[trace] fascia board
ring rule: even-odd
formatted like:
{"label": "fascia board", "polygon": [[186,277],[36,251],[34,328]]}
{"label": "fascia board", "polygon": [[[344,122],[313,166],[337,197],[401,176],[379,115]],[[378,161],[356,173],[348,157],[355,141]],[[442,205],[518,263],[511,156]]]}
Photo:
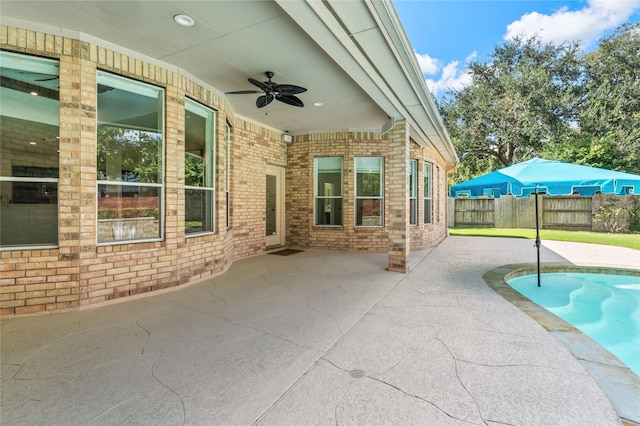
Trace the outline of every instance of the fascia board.
{"label": "fascia board", "polygon": [[[445,155],[446,160],[453,165],[457,164],[458,158],[435,101],[427,86],[410,43],[392,3],[384,1],[365,0],[377,22],[379,28],[385,28],[381,32],[387,39],[387,44],[397,63],[401,67],[406,84],[410,86],[410,96],[403,99],[403,103],[412,113],[416,127],[416,136],[422,135]],[[431,124],[425,128],[421,123]]]}

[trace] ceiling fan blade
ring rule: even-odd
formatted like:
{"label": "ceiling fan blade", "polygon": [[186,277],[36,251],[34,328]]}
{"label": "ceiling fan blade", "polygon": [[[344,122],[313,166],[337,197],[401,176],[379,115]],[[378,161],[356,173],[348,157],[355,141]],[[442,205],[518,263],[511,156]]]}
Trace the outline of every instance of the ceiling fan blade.
{"label": "ceiling fan blade", "polygon": [[256,103],[256,107],[260,108],[264,107],[273,101],[274,97],[275,96],[271,94],[267,94],[257,98]]}
{"label": "ceiling fan blade", "polygon": [[305,92],[307,89],[302,87],[290,84],[279,84],[274,87],[274,91],[277,91],[285,95],[293,95]]}
{"label": "ceiling fan blade", "polygon": [[272,89],[272,87],[265,83],[259,81],[252,78],[248,78],[248,81],[254,85],[258,87],[263,91],[265,92],[273,90]]}
{"label": "ceiling fan blade", "polygon": [[37,82],[44,81],[50,81],[58,79],[60,77],[55,76],[55,77],[41,79],[37,79],[33,81],[39,81]]}
{"label": "ceiling fan blade", "polygon": [[297,97],[293,95],[281,94],[280,95],[276,97],[276,99],[282,102],[293,106],[302,107],[304,106],[303,102]]}
{"label": "ceiling fan blade", "polygon": [[225,94],[254,94],[263,93],[265,92],[261,90],[257,90],[253,89],[255,90],[245,90],[235,91],[225,92]]}

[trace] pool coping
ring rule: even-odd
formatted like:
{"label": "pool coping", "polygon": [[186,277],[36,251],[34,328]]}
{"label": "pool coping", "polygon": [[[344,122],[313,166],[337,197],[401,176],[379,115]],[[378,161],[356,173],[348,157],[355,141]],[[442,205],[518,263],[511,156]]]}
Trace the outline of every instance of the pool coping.
{"label": "pool coping", "polygon": [[[526,297],[514,289],[506,282],[510,279],[537,273],[537,264],[531,263],[502,265],[484,274],[483,279],[497,293],[535,320],[566,346],[603,390],[614,406],[623,424],[629,426],[640,426],[640,393],[640,378],[614,355],[599,344],[576,328]],[[640,269],[559,263],[541,263],[540,270],[545,273],[565,272],[600,273],[614,273],[620,275],[640,276]]]}

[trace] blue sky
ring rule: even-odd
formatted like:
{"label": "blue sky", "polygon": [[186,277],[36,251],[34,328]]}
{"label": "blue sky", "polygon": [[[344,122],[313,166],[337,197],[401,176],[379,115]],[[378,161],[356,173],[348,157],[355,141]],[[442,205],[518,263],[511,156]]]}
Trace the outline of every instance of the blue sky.
{"label": "blue sky", "polygon": [[515,35],[531,36],[535,34],[544,40],[559,44],[565,41],[574,40],[580,42],[586,51],[593,49],[599,39],[624,22],[640,23],[640,0],[417,0],[392,0],[416,54],[429,88],[437,98],[447,93],[447,89],[461,89],[469,80],[466,70],[466,63],[470,60],[486,61],[496,45],[500,45]]}

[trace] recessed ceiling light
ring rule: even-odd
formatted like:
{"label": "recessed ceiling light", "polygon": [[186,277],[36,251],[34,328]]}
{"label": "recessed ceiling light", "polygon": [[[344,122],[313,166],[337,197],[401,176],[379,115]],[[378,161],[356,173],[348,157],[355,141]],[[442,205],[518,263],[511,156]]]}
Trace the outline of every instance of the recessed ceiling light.
{"label": "recessed ceiling light", "polygon": [[30,145],[36,145],[37,143],[33,141],[29,142]]}
{"label": "recessed ceiling light", "polygon": [[189,27],[194,25],[195,24],[195,20],[191,17],[187,15],[183,14],[178,14],[173,17],[174,21],[180,25],[182,26]]}
{"label": "recessed ceiling light", "polygon": [[313,103],[314,106],[319,107],[323,106],[324,104],[323,102],[317,101]]}
{"label": "recessed ceiling light", "polygon": [[34,91],[31,91],[30,94],[34,96],[38,96],[38,92]]}

